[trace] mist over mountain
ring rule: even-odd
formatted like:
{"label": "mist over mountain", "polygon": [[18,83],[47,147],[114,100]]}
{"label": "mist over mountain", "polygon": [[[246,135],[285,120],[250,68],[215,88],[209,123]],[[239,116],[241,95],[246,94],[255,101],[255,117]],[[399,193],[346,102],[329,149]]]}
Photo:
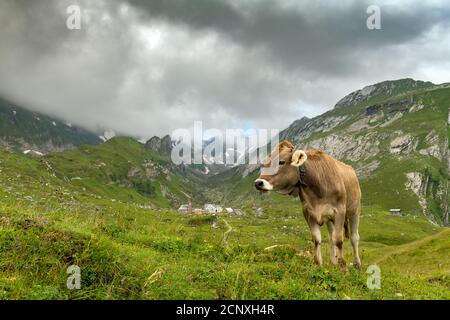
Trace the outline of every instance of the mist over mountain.
{"label": "mist over mountain", "polygon": [[30,111],[20,106],[0,98],[0,144],[4,149],[11,150],[17,150],[22,152],[29,151],[44,153],[69,150],[84,144],[98,144],[103,141],[95,134],[78,126],[73,125],[69,122],[39,113]]}

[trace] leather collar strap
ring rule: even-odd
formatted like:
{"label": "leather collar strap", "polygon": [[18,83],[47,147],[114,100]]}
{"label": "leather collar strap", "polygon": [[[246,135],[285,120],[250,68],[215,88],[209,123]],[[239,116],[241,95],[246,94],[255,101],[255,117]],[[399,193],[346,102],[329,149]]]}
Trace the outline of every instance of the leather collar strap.
{"label": "leather collar strap", "polygon": [[308,186],[305,181],[306,171],[306,170],[303,164],[302,165],[298,167],[298,169],[299,181],[297,183],[298,187],[308,187]]}

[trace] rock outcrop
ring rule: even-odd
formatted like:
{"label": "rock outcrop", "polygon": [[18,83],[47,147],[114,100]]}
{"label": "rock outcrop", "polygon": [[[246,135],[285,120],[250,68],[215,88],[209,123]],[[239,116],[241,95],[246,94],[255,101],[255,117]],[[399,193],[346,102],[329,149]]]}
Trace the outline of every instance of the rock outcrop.
{"label": "rock outcrop", "polygon": [[161,147],[161,140],[159,137],[155,136],[153,137],[147,141],[145,145],[148,150],[156,152],[160,152],[159,151]]}
{"label": "rock outcrop", "polygon": [[170,155],[172,150],[172,141],[170,136],[168,134],[161,139],[160,152],[167,155]]}
{"label": "rock outcrop", "polygon": [[393,139],[390,144],[390,148],[389,152],[393,154],[408,154],[412,152],[416,149],[417,143],[418,143],[416,139],[410,135],[406,134],[407,135],[402,135],[401,136],[402,132],[398,132],[400,135]]}
{"label": "rock outcrop", "polygon": [[380,141],[382,137],[377,135],[376,133],[368,133],[368,134],[355,137],[355,136],[345,134],[345,135],[332,134],[309,142],[303,147],[306,149],[313,149],[322,150],[339,159],[344,160],[357,161],[366,160],[378,154]]}
{"label": "rock outcrop", "polygon": [[166,134],[162,139],[156,136],[153,137],[147,141],[145,145],[147,149],[154,152],[158,152],[169,156],[172,150],[172,141],[170,136]]}
{"label": "rock outcrop", "polygon": [[405,183],[405,187],[407,190],[411,190],[419,199],[419,204],[421,207],[424,214],[427,215],[427,201],[425,195],[426,183],[424,175],[418,172],[408,172],[410,173],[406,173],[407,180]]}

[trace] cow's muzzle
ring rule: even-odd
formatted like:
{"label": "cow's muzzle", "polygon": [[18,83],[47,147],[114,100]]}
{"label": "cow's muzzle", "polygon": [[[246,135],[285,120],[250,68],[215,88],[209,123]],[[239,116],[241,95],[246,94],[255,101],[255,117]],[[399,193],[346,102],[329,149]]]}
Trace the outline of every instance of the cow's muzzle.
{"label": "cow's muzzle", "polygon": [[267,180],[261,179],[256,179],[255,181],[255,185],[256,189],[260,190],[261,191],[268,191],[273,190],[273,186]]}

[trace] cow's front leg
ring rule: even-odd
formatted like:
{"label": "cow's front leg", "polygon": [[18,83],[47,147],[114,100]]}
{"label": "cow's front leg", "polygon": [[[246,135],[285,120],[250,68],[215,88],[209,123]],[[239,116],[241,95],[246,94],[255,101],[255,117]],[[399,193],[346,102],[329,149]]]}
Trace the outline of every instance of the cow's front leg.
{"label": "cow's front leg", "polygon": [[345,214],[337,214],[335,218],[334,229],[333,235],[332,238],[333,243],[336,248],[336,254],[337,260],[339,265],[343,268],[347,265],[343,256],[343,251],[344,229],[344,224]]}
{"label": "cow's front leg", "polygon": [[327,224],[328,231],[329,233],[330,249],[330,253],[331,263],[335,266],[338,262],[337,256],[336,247],[333,240],[334,229],[334,225],[332,221],[328,221]]}
{"label": "cow's front leg", "polygon": [[320,265],[322,264],[321,245],[321,237],[320,226],[315,222],[310,222],[310,228],[314,245],[314,259],[316,264]]}

